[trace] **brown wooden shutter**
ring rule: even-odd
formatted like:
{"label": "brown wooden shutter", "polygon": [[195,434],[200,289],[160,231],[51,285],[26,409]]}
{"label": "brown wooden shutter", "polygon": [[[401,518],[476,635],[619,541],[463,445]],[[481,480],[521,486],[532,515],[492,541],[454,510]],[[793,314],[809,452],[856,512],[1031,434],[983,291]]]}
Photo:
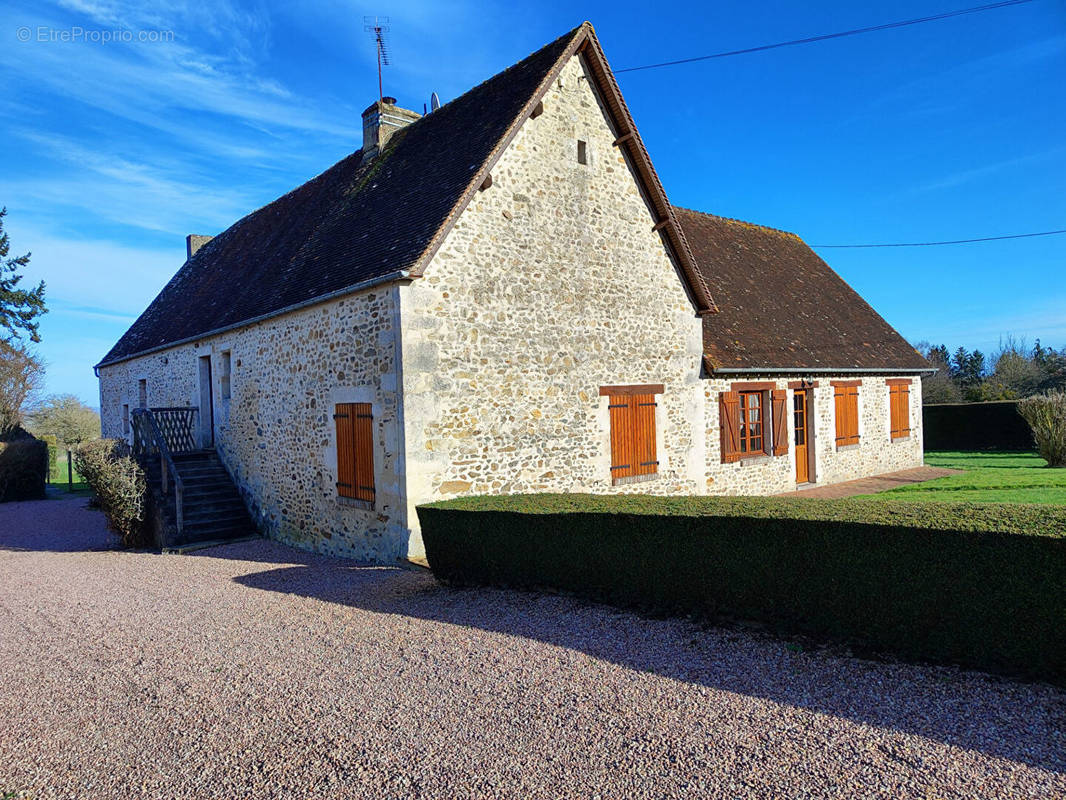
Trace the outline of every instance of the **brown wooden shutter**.
{"label": "brown wooden shutter", "polygon": [[721,440],[721,460],[726,463],[738,461],[741,455],[739,446],[740,400],[739,392],[720,392],[719,399],[719,409]]}
{"label": "brown wooden shutter", "polygon": [[611,438],[611,477],[615,480],[635,475],[635,457],[632,432],[635,395],[611,395],[609,399],[610,432]]}
{"label": "brown wooden shutter", "polygon": [[836,434],[836,442],[837,446],[841,446],[846,443],[847,436],[846,405],[845,388],[837,386],[834,390],[834,411]]}
{"label": "brown wooden shutter", "polygon": [[837,421],[837,447],[843,447],[847,445],[857,445],[859,441],[859,383],[853,384],[835,384],[833,398]]}
{"label": "brown wooden shutter", "polygon": [[890,433],[891,439],[903,438],[910,435],[909,418],[909,385],[903,383],[889,384],[890,398]]}
{"label": "brown wooden shutter", "polygon": [[787,403],[787,390],[774,390],[771,392],[772,408],[773,436],[773,456],[785,455],[789,452],[788,429],[788,423],[786,411]]}
{"label": "brown wooden shutter", "polygon": [[339,496],[361,500],[371,503],[375,501],[375,487],[373,457],[373,432],[371,403],[344,403],[336,405],[334,416],[337,440],[337,490]]}
{"label": "brown wooden shutter", "polygon": [[911,431],[909,423],[910,422],[909,403],[909,385],[903,384],[899,385],[900,393],[900,406],[901,410],[900,425],[900,437],[909,436]]}
{"label": "brown wooden shutter", "polygon": [[859,386],[848,387],[849,428],[848,429],[848,444],[858,444],[859,440],[858,411],[858,400]]}
{"label": "brown wooden shutter", "polygon": [[633,405],[632,412],[635,459],[634,474],[638,475],[655,474],[658,470],[656,447],[655,414],[656,405],[655,396],[650,394],[632,396]]}
{"label": "brown wooden shutter", "polygon": [[835,418],[836,422],[836,443],[838,447],[859,443],[858,422],[858,399],[859,385],[835,385],[834,390]]}
{"label": "brown wooden shutter", "polygon": [[355,498],[373,503],[376,497],[373,452],[373,425],[372,408],[370,403],[352,403],[351,406],[354,413],[353,425],[354,439],[355,483]]}
{"label": "brown wooden shutter", "polygon": [[336,486],[339,497],[356,498],[356,473],[353,423],[352,404],[337,404],[335,408],[334,418],[336,429],[337,453],[337,479]]}

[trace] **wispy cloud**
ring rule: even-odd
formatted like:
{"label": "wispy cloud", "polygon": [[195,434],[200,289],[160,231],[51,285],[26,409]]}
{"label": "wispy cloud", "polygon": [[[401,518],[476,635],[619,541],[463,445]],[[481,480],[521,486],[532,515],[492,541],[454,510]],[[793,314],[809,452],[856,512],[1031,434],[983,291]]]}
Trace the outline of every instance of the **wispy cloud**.
{"label": "wispy cloud", "polygon": [[955,188],[996,174],[1008,169],[1031,164],[1057,157],[1066,152],[1066,146],[1044,151],[1001,160],[986,164],[952,172],[928,182],[920,184],[907,191],[906,194],[917,194]]}
{"label": "wispy cloud", "polygon": [[32,258],[26,273],[29,280],[45,279],[47,286],[48,304],[57,315],[62,310],[87,310],[126,317],[140,313],[181,265],[185,256],[183,240],[175,240],[173,248],[140,248],[97,239],[57,237],[48,231],[21,224],[18,218],[6,217],[4,226],[10,233],[13,245],[18,252],[32,251]]}
{"label": "wispy cloud", "polygon": [[0,180],[5,196],[18,198],[22,208],[63,206],[77,208],[117,223],[180,235],[187,233],[190,226],[198,226],[207,230],[220,230],[258,205],[256,200],[240,189],[220,186],[207,174],[199,173],[183,162],[163,156],[150,163],[133,160],[103,149],[94,149],[68,137],[23,129],[14,129],[14,135],[31,142],[61,164],[54,177],[33,176],[19,180]]}
{"label": "wispy cloud", "polygon": [[[295,95],[277,81],[256,73],[256,55],[265,49],[261,40],[268,39],[266,15],[250,14],[224,2],[205,4],[166,3],[149,7],[134,3],[94,3],[83,0],[65,0],[62,6],[85,17],[82,23],[135,31],[143,30],[174,31],[174,42],[53,43],[32,41],[0,48],[0,62],[10,76],[120,118],[180,137],[188,131],[196,138],[197,124],[174,124],[181,113],[211,114],[281,131],[312,133],[355,141],[356,127],[339,123],[339,119],[358,119],[357,113],[338,113],[336,106],[323,110]],[[63,30],[71,26],[62,14],[5,8],[9,26]],[[209,50],[192,44],[193,37],[226,43],[219,50]]]}

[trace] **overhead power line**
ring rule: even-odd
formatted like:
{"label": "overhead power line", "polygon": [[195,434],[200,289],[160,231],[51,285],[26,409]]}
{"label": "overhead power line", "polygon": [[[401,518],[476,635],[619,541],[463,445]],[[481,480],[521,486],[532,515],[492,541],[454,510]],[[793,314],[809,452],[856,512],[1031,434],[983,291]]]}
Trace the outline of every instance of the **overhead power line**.
{"label": "overhead power line", "polygon": [[834,245],[809,245],[813,248],[825,249],[862,248],[911,247],[937,246],[1016,239],[1066,234],[1066,229],[1041,232],[957,240],[928,242],[899,243],[856,244]]}
{"label": "overhead power line", "polygon": [[782,42],[658,63],[613,70],[615,74],[659,68],[747,54],[785,47],[904,27],[1028,3],[1034,0],[1005,0],[997,2],[924,17],[905,20],[839,32],[819,35]]}

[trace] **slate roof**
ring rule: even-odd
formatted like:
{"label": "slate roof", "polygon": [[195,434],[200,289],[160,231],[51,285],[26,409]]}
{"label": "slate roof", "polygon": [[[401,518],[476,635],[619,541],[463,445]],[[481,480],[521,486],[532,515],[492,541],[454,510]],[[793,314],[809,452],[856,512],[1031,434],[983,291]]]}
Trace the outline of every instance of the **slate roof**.
{"label": "slate roof", "polygon": [[586,22],[535,53],[393,135],[384,153],[364,164],[358,150],[307,183],[245,217],[202,247],[181,269],[102,360],[104,364],[274,313],[415,266],[447,219],[471,181],[576,37],[590,27]]}
{"label": "slate roof", "polygon": [[931,365],[796,234],[675,206],[674,210],[719,311],[703,318],[704,348],[708,369],[867,370],[928,370]]}

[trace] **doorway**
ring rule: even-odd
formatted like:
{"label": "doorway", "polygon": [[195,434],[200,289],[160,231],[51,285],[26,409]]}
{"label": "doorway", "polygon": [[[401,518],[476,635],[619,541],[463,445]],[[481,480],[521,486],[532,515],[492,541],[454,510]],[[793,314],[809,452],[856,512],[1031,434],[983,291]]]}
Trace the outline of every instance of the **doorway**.
{"label": "doorway", "polygon": [[811,389],[795,389],[794,394],[794,444],[796,472],[796,484],[803,484],[812,482],[810,435],[811,421]]}
{"label": "doorway", "polygon": [[199,379],[200,397],[199,408],[201,424],[201,447],[210,448],[214,446],[213,392],[211,360],[210,355],[199,357]]}

